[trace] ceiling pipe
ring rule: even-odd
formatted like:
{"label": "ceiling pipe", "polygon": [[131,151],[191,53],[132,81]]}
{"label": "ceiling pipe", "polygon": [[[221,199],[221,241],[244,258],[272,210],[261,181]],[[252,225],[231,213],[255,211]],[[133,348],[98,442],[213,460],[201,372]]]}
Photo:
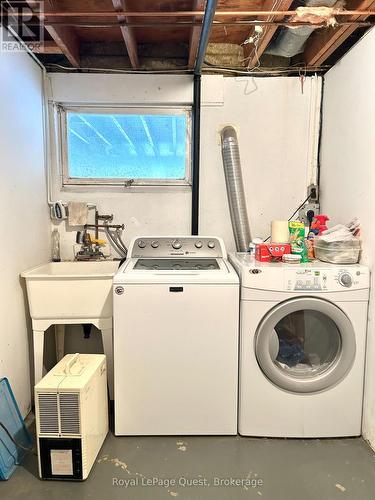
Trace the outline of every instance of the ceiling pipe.
{"label": "ceiling pipe", "polygon": [[192,151],[193,149],[192,162],[192,198],[191,221],[191,235],[199,235],[199,196],[200,192],[199,188],[200,182],[200,122],[201,100],[201,75],[195,74],[193,88],[194,93],[193,110],[193,144]]}
{"label": "ceiling pipe", "polygon": [[200,75],[202,68],[205,56],[210,34],[214,18],[218,0],[207,0],[204,17],[203,18],[201,34],[198,48],[197,55],[194,72],[195,75]]}
{"label": "ceiling pipe", "polygon": [[[97,28],[115,28],[123,26],[130,28],[181,28],[202,27],[202,22],[146,22],[139,23],[129,22],[94,22],[76,21],[49,21],[48,24],[55,27],[74,27]],[[253,20],[251,21],[214,21],[212,25],[221,27],[226,26],[275,26],[295,28],[301,26],[313,26],[317,28],[327,28],[326,22],[318,24],[307,21],[292,22],[288,21],[269,21]],[[366,27],[374,25],[375,21],[368,21],[354,20],[352,21],[337,21],[335,26],[351,26],[353,25]],[[27,27],[39,27],[41,22],[27,22]]]}
{"label": "ceiling pipe", "polygon": [[205,10],[195,64],[194,71],[194,92],[193,115],[193,152],[192,175],[192,210],[191,231],[193,235],[199,234],[199,212],[200,156],[200,123],[201,101],[201,73],[213,21],[218,0],[207,0]]}
{"label": "ceiling pipe", "polygon": [[[205,15],[205,11],[118,11],[90,11],[40,12],[33,13],[42,19],[48,24],[47,18],[67,17],[72,18],[82,17],[89,18],[115,18],[121,16],[140,18],[145,17],[152,18],[163,17],[161,18],[192,17],[201,17]],[[282,17],[297,15],[299,13],[295,10],[256,10],[254,11],[216,11],[213,17],[227,17],[231,18],[248,17],[264,17],[268,18],[269,16]],[[333,11],[333,15],[349,17],[357,15],[366,16],[370,16],[375,15],[375,10],[349,10],[338,8]],[[24,12],[12,12],[12,17],[20,17],[24,16]],[[216,7],[217,2],[211,2],[208,0],[206,4],[214,3]]]}

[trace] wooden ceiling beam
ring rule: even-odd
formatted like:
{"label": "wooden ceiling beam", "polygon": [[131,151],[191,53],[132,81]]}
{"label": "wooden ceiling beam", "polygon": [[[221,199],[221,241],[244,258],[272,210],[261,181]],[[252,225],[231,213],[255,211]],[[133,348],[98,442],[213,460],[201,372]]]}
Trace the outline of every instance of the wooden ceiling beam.
{"label": "wooden ceiling beam", "polygon": [[57,27],[45,25],[47,31],[56,43],[60,48],[62,52],[67,58],[71,64],[75,67],[80,67],[80,60],[79,41],[74,28],[70,27]]}
{"label": "wooden ceiling beam", "polygon": [[[346,25],[314,32],[308,41],[304,53],[305,63],[307,67],[314,66],[320,66],[327,60],[340,45],[342,45],[357,28],[359,26],[353,25]],[[375,8],[375,4],[374,0],[356,0],[351,3],[350,8],[357,11],[367,11]],[[358,13],[349,17],[349,21],[364,21],[369,15],[358,15]]]}
{"label": "wooden ceiling beam", "polygon": [[[190,36],[189,47],[188,68],[190,69],[194,68],[198,50],[199,42],[200,37],[202,29],[202,24],[199,26],[194,26],[191,30]],[[194,11],[200,10],[204,11],[204,7],[206,2],[205,0],[194,0],[193,9]],[[193,17],[192,22],[196,22],[196,17]]]}
{"label": "wooden ceiling beam", "polygon": [[[47,21],[44,26],[47,31],[53,39],[56,44],[74,67],[80,67],[80,61],[79,40],[73,27],[59,27],[48,25]],[[54,12],[56,11],[56,6],[54,0],[45,0],[44,5],[49,11]],[[36,6],[34,1],[26,0],[31,9]],[[43,13],[39,13],[35,12],[41,19],[43,22]]]}
{"label": "wooden ceiling beam", "polygon": [[44,42],[40,44],[41,45],[35,44],[36,45],[32,47],[32,49],[34,53],[45,54],[45,55],[50,54],[62,54],[62,50],[61,49],[55,42],[56,41],[44,41]]}
{"label": "wooden ceiling beam", "polygon": [[[121,30],[127,51],[131,64],[134,69],[138,69],[139,67],[138,51],[137,44],[134,34],[133,29],[125,25],[120,25]],[[126,0],[112,0],[113,5],[115,10],[120,12],[126,11]],[[128,21],[127,17],[123,15],[118,15],[118,19],[119,23]]]}
{"label": "wooden ceiling beam", "polygon": [[[279,26],[271,26],[263,29],[263,34],[262,34],[256,49],[253,44],[248,44],[244,45],[244,53],[248,68],[252,68],[257,65],[261,56],[264,52],[268,46],[272,39],[275,33]],[[281,4],[278,6],[278,10],[288,10],[293,2],[293,0],[282,0]],[[262,10],[267,11],[271,10],[275,0],[265,0]],[[280,17],[276,15],[270,15],[267,21],[272,21],[276,20]],[[250,32],[249,37],[250,37],[255,35],[255,27]]]}

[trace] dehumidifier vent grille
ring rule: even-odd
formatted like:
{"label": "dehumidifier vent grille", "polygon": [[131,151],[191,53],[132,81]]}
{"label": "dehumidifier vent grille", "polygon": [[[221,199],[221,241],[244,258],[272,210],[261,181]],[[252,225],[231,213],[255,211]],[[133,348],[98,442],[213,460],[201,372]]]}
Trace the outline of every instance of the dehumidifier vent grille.
{"label": "dehumidifier vent grille", "polygon": [[57,393],[38,393],[39,415],[39,424],[40,434],[58,434],[59,430],[58,413]]}
{"label": "dehumidifier vent grille", "polygon": [[80,416],[79,393],[60,393],[59,396],[60,420],[61,428],[61,434],[76,435],[80,435]]}

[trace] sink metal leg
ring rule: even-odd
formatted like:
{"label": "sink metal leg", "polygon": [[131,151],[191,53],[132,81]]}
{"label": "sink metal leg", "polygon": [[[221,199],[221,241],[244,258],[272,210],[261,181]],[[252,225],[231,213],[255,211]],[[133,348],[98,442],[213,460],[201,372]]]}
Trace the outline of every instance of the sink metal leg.
{"label": "sink metal leg", "polygon": [[106,356],[107,372],[109,392],[110,399],[113,400],[114,398],[114,391],[113,368],[113,329],[111,328],[101,330],[104,353]]}
{"label": "sink metal leg", "polygon": [[64,356],[65,334],[65,325],[61,324],[57,324],[59,325],[55,325],[55,335],[56,353],[56,357],[58,363]]}
{"label": "sink metal leg", "polygon": [[43,363],[44,345],[44,338],[45,330],[33,330],[33,337],[34,359],[34,384],[36,384],[42,379],[44,367]]}

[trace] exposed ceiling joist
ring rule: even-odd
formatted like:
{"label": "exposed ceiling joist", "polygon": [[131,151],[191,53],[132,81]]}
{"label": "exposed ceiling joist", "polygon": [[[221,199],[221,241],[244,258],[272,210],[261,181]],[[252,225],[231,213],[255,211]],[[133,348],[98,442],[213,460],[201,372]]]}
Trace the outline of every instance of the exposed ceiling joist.
{"label": "exposed ceiling joist", "polygon": [[[253,44],[245,44],[244,49],[245,56],[247,60],[247,64],[248,68],[252,68],[257,65],[261,56],[264,52],[269,44],[275,33],[278,27],[279,26],[271,26],[263,29],[263,33],[256,48],[255,48]],[[278,6],[278,10],[283,10],[287,11],[290,7],[294,0],[281,0],[281,2]],[[274,0],[265,0],[261,10],[271,10],[274,4]],[[278,19],[278,16],[274,15],[270,15],[267,21],[274,21]],[[255,36],[255,28],[252,29],[248,37]]]}
{"label": "exposed ceiling joist", "polygon": [[[46,23],[45,28],[61,51],[75,68],[80,66],[80,60],[79,41],[73,27],[61,27],[51,26]],[[50,11],[52,12],[56,11],[56,6],[54,0],[45,0],[44,6]],[[35,3],[31,0],[26,0],[31,9],[35,7]]]}
{"label": "exposed ceiling joist", "polygon": [[[295,72],[294,62],[280,61],[271,56],[262,58],[277,34],[280,27],[310,26],[313,21],[315,31],[307,42],[304,54],[308,71],[319,70],[324,71],[359,37],[351,36],[360,25],[361,31],[375,24],[375,0],[348,0],[346,8],[339,6],[331,11],[337,22],[334,28],[326,28],[327,22],[323,15],[320,23],[296,15],[296,4],[291,0],[163,0],[154,3],[149,0],[71,0],[45,0],[41,2],[26,0],[39,19],[34,18],[27,22],[31,30],[43,23],[54,42],[47,41],[45,45],[35,49],[42,62],[53,63],[45,54],[64,54],[73,66],[80,67],[80,47],[87,68],[100,67],[112,69],[129,68],[128,57],[133,69],[140,69],[139,53],[145,68],[175,69],[188,68],[200,76],[204,63],[207,43],[223,44],[217,67],[226,66],[237,68],[239,60],[225,63],[230,45],[240,46],[246,38],[251,38],[251,42],[244,45],[244,54],[250,71],[258,66],[271,67],[277,65]],[[14,16],[23,16],[22,9],[15,9]],[[305,63],[299,57],[298,63],[303,69]],[[39,3],[44,3],[43,9],[37,12]]]}
{"label": "exposed ceiling joist", "polygon": [[[189,47],[188,68],[190,69],[194,68],[196,58],[198,49],[200,34],[201,34],[202,26],[196,26],[192,27],[190,36]],[[194,0],[193,10],[204,10],[205,0]],[[195,17],[191,20],[194,22],[197,21]]]}
{"label": "exposed ceiling joist", "polygon": [[77,36],[73,28],[69,27],[55,27],[46,25],[45,27],[48,32],[55,42],[59,47],[63,53],[74,67],[80,67],[80,60],[79,41]]}
{"label": "exposed ceiling joist", "polygon": [[[125,44],[132,67],[135,69],[139,68],[139,64],[137,44],[134,34],[133,30],[125,25],[121,25],[120,27]],[[113,5],[116,11],[126,11],[126,0],[112,0]],[[118,20],[120,23],[127,22],[126,16],[122,15],[118,15]]]}
{"label": "exposed ceiling joist", "polygon": [[45,55],[50,54],[48,55],[55,54],[62,54],[62,50],[61,49],[55,42],[56,41],[45,41],[41,44],[34,44],[36,45],[32,47],[32,49],[34,53],[45,54]]}
{"label": "exposed ceiling joist", "polygon": [[[348,25],[316,31],[310,38],[305,49],[304,56],[306,66],[320,66],[328,59],[339,46],[343,44],[348,37],[357,29],[356,25],[346,26]],[[374,0],[356,0],[349,5],[352,10],[367,11],[375,8],[375,4]],[[363,21],[369,16],[355,14],[348,19],[351,21]]]}

